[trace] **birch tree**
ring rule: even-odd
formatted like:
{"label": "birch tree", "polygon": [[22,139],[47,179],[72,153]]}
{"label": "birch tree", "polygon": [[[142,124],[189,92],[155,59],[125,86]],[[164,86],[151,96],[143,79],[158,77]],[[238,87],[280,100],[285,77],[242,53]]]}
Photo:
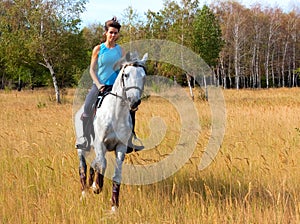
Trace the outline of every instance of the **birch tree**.
{"label": "birch tree", "polygon": [[262,45],[263,39],[262,37],[264,33],[264,17],[261,11],[261,6],[259,5],[255,5],[251,10],[251,15],[253,15],[249,17],[250,22],[247,24],[251,24],[251,38],[252,36],[250,43],[251,64],[250,71],[251,71],[250,84],[252,88],[257,88],[255,87],[261,88],[261,73],[260,69],[262,50]]}
{"label": "birch tree", "polygon": [[[223,25],[221,25],[223,36],[225,43],[226,49],[223,49],[228,52],[226,53],[228,56],[227,60],[228,73],[233,70],[235,81],[235,88],[238,89],[240,88],[240,83],[243,71],[242,68],[242,60],[248,53],[244,48],[248,40],[248,19],[246,15],[248,14],[246,8],[237,2],[220,2],[218,7],[219,7],[218,13],[219,19]],[[221,55],[224,55],[222,51]],[[229,73],[228,76],[232,76]]]}
{"label": "birch tree", "polygon": [[300,25],[300,16],[296,14],[295,10],[288,14],[288,22],[290,42],[289,59],[288,79],[289,83],[289,87],[295,87],[297,82],[296,77],[296,64],[297,56],[296,58],[297,47],[297,43],[298,37],[300,33],[299,31]]}
{"label": "birch tree", "polygon": [[[268,9],[264,11],[264,13],[266,17],[266,25],[267,29],[265,42],[266,46],[265,55],[265,61],[264,65],[266,78],[266,87],[269,88],[270,62],[272,66],[274,63],[274,56],[272,55],[272,51],[274,54],[274,50],[273,50],[275,43],[277,39],[277,33],[280,27],[279,16],[279,12],[276,10],[272,9]],[[275,78],[274,71],[272,68],[272,85],[274,88],[275,84]]]}
{"label": "birch tree", "polygon": [[243,52],[243,46],[245,42],[246,30],[245,31],[246,26],[244,25],[246,25],[243,14],[244,14],[244,10],[243,9],[240,5],[233,3],[232,7],[233,11],[232,17],[233,27],[232,31],[233,33],[233,37],[234,55],[234,59],[235,77],[235,81],[236,89],[239,89],[240,84],[241,66],[241,59]]}

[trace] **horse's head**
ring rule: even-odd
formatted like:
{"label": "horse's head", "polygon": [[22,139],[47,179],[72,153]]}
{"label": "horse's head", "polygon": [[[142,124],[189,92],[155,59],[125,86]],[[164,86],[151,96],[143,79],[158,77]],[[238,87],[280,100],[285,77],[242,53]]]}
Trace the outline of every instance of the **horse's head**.
{"label": "horse's head", "polygon": [[127,102],[128,102],[131,110],[136,110],[139,105],[141,102],[141,98],[144,87],[146,75],[145,63],[146,63],[148,56],[147,52],[141,60],[137,58],[136,54],[129,53],[126,55],[126,59],[124,63],[123,61],[121,72],[121,83],[123,90],[123,97],[125,97]]}

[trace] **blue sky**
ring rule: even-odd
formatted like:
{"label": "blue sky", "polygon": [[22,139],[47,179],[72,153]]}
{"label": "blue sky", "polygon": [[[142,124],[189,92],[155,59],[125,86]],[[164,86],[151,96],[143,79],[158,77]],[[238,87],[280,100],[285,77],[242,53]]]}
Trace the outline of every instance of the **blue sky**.
{"label": "blue sky", "polygon": [[158,11],[163,8],[163,0],[126,0],[89,0],[86,6],[87,11],[83,13],[82,18],[84,24],[87,25],[93,23],[103,23],[107,20],[111,19],[113,16],[117,16],[117,18],[121,18],[124,10],[130,6],[137,10],[138,14],[142,15],[150,9],[152,11]]}
{"label": "blue sky", "polygon": [[[95,23],[99,23],[103,24],[107,20],[112,18],[112,16],[116,16],[121,19],[123,12],[124,8],[125,10],[128,6],[132,6],[140,15],[144,15],[144,13],[149,9],[152,11],[158,11],[163,8],[163,0],[89,0],[89,3],[87,3],[86,8],[87,9],[82,15],[83,25],[87,25]],[[278,6],[286,10],[290,9],[294,5],[300,5],[300,0],[262,0],[263,4],[271,7]],[[242,5],[250,6],[255,3],[260,1],[258,0],[238,0]],[[209,4],[212,0],[200,0],[200,3],[205,3]]]}

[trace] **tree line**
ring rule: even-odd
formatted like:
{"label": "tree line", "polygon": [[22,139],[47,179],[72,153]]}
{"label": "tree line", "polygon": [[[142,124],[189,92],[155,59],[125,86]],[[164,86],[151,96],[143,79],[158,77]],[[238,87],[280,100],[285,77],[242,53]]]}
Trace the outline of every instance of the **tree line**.
{"label": "tree line", "polygon": [[[199,0],[184,0],[178,1],[164,0],[163,8],[157,12],[149,10],[142,16],[132,7],[126,8],[120,18],[122,25],[120,44],[142,39],[163,39],[175,42],[192,50],[201,56],[214,73],[213,80],[214,84],[228,88],[258,88],[281,87],[294,87],[299,86],[300,63],[300,10],[295,6],[292,11],[286,12],[279,8],[264,7],[258,4],[248,8],[236,1],[217,1],[209,5],[200,6]],[[26,0],[0,0],[0,88],[10,88],[23,86],[30,88],[51,85],[55,88],[57,100],[59,102],[59,89],[65,87],[76,86],[83,72],[89,64],[91,53],[94,46],[99,43],[103,33],[103,24],[94,24],[81,28],[80,16],[85,9],[86,0],[64,0],[60,1]],[[176,78],[177,82],[183,83],[183,70],[166,63],[150,62],[147,67],[149,75],[162,75],[171,79]]]}

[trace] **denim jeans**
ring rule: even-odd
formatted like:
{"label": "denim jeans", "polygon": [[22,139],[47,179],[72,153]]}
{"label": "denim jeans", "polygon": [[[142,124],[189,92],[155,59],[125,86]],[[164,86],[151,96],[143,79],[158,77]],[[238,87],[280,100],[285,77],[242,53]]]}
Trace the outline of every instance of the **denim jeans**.
{"label": "denim jeans", "polygon": [[88,93],[85,100],[84,111],[82,116],[85,117],[92,117],[94,112],[94,108],[93,106],[95,103],[97,99],[99,92],[99,91],[96,85],[94,84],[93,83],[92,87]]}

